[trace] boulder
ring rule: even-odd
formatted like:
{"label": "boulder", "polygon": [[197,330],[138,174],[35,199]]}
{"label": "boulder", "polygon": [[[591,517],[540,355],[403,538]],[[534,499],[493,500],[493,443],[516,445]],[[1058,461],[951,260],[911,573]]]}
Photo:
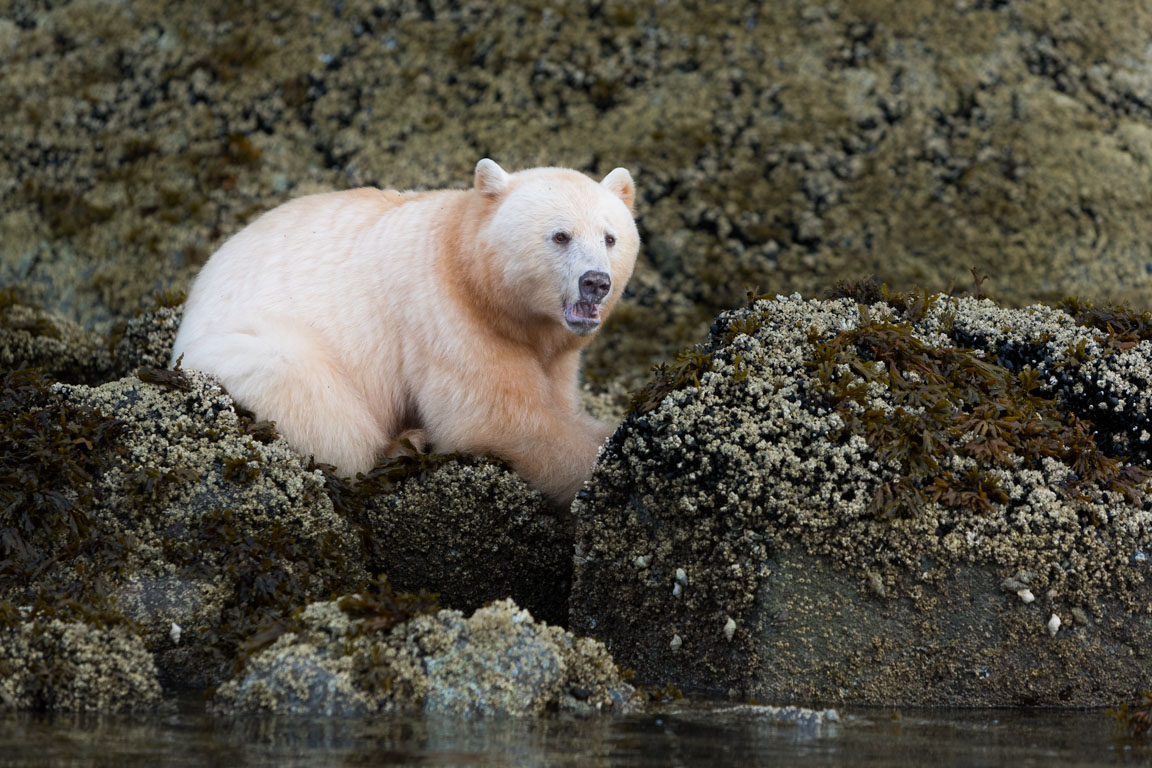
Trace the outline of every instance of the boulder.
{"label": "boulder", "polygon": [[1148,584],[1152,518],[1148,510],[1150,317],[1071,301],[1062,308],[1004,309],[985,299],[879,293],[876,286],[846,286],[852,297],[823,301],[777,296],[719,316],[706,342],[659,370],[601,456],[593,477],[575,506],[577,549],[570,629],[602,639],[621,665],[635,668],[639,680],[746,693],[763,699],[820,700],[862,704],[1099,706],[1127,699],[1152,683],[1152,671],[1142,661],[1152,650],[1152,585]]}
{"label": "boulder", "polygon": [[147,642],[163,680],[178,687],[211,685],[230,667],[237,645],[261,625],[300,604],[366,582],[361,541],[352,524],[334,512],[323,475],[264,428],[239,417],[230,399],[214,381],[193,371],[141,370],[148,383],[133,376],[98,386],[55,384],[29,373],[10,373],[5,380],[0,408],[0,482],[2,545],[7,567],[0,579],[0,605],[29,606],[31,619],[93,622],[128,621]]}
{"label": "boulder", "polygon": [[399,711],[420,711],[457,717],[536,716],[559,710],[582,713],[630,711],[640,706],[635,690],[621,679],[620,673],[600,642],[574,636],[559,628],[539,623],[509,600],[498,601],[466,618],[459,611],[447,610],[410,617],[400,623],[390,591],[383,612],[363,608],[382,605],[381,599],[356,595],[307,606],[272,644],[248,658],[236,676],[218,688],[213,705],[220,712],[270,712],[284,714],[370,714]]}

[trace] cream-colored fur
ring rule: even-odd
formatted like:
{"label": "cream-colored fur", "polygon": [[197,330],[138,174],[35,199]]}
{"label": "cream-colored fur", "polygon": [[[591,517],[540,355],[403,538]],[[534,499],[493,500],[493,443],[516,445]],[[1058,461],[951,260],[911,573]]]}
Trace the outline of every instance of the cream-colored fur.
{"label": "cream-colored fur", "polygon": [[215,374],[239,403],[271,421],[293,447],[349,474],[368,470],[404,436],[427,440],[436,451],[490,454],[507,459],[529,482],[562,503],[570,501],[589,474],[600,446],[613,429],[584,413],[576,394],[580,351],[597,327],[594,305],[581,301],[580,276],[603,272],[611,275],[611,289],[598,303],[598,320],[605,319],[631,275],[640,241],[632,216],[634,184],[627,170],[618,168],[598,183],[575,171],[548,167],[508,174],[489,159],[477,164],[473,189],[416,193],[363,189],[302,197],[272,210],[230,239],[210,258],[192,287],[172,355],[186,366]]}

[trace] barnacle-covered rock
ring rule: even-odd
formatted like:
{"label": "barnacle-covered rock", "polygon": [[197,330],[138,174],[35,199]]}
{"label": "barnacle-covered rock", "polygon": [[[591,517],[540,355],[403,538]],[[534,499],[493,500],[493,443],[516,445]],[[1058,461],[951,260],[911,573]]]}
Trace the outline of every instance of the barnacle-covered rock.
{"label": "barnacle-covered rock", "polygon": [[[572,528],[569,516],[554,509],[549,501],[501,462],[473,457],[416,456],[394,462],[372,473],[359,484],[355,498],[362,505],[365,524],[372,533],[368,542],[368,561],[371,571],[387,574],[395,588],[407,591],[423,589],[438,593],[444,605],[468,612],[508,596],[543,622],[566,623],[571,577]],[[381,485],[391,472],[397,482]]]}
{"label": "barnacle-covered rock", "polygon": [[159,704],[161,693],[155,664],[143,638],[126,625],[103,627],[78,621],[51,620],[44,622],[18,619],[13,615],[0,618],[0,710],[79,711],[103,712],[147,709]]}
{"label": "barnacle-covered rock", "polygon": [[[659,371],[607,448],[583,496],[576,502],[577,564],[571,617],[573,629],[603,639],[622,664],[635,667],[641,679],[726,689],[735,686],[760,697],[829,699],[864,703],[1092,705],[1132,695],[1152,674],[1136,661],[1150,651],[1152,518],[1147,501],[1149,453],[1138,436],[1150,415],[1141,387],[1152,363],[1152,341],[1111,344],[1107,334],[1061,310],[1040,306],[1008,311],[987,300],[914,294],[862,305],[853,300],[760,299],[715,321],[709,339]],[[1050,633],[1052,613],[1083,618]]]}
{"label": "barnacle-covered rock", "polygon": [[541,715],[556,710],[579,712],[625,712],[640,706],[633,689],[624,680],[602,644],[535,621],[529,613],[508,600],[498,601],[466,618],[459,611],[447,610],[409,617],[399,625],[392,594],[387,591],[387,613],[383,618],[365,607],[380,606],[380,599],[356,595],[307,606],[272,644],[249,657],[236,676],[217,689],[214,706],[219,710],[314,714],[364,714],[408,710],[464,717]]}
{"label": "barnacle-covered rock", "polygon": [[8,375],[0,404],[0,483],[2,550],[8,566],[0,579],[0,600],[31,608],[33,619],[128,618],[143,628],[163,679],[180,686],[213,684],[231,662],[238,643],[255,628],[299,604],[366,581],[362,547],[351,523],[334,512],[322,475],[280,441],[250,430],[222,389],[209,378],[192,371],[141,371],[153,384],[130,377],[98,386],[51,384],[29,373]]}

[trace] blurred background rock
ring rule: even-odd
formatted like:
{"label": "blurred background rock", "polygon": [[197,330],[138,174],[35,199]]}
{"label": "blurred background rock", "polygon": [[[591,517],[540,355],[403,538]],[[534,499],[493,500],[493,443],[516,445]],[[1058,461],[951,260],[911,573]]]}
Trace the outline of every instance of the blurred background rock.
{"label": "blurred background rock", "polygon": [[625,303],[589,353],[585,372],[592,389],[621,391],[641,383],[649,366],[699,338],[718,310],[743,302],[745,290],[820,295],[838,279],[875,274],[893,286],[941,290],[967,283],[971,265],[992,276],[984,289],[1008,306],[1074,294],[1152,304],[1152,7],[1144,0],[835,0],[827,2],[536,2],[312,0],[282,3],[14,0],[0,14],[0,282],[28,302],[99,333],[153,304],[157,291],[182,288],[223,240],[267,209],[296,195],[363,185],[430,187],[467,185],[476,160],[489,155],[509,169],[548,164],[570,166],[596,175],[627,165],[639,184],[638,213],[645,246]]}

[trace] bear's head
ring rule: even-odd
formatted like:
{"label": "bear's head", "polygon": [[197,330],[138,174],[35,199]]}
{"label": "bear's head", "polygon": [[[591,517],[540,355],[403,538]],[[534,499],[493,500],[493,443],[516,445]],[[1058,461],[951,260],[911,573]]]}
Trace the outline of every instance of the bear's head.
{"label": "bear's head", "polygon": [[633,217],[635,186],[628,169],[615,168],[599,183],[577,171],[560,168],[537,168],[510,174],[490,159],[482,159],[475,168],[475,188],[493,208],[481,235],[483,249],[495,259],[490,272],[501,284],[502,304],[510,310],[560,325],[579,337],[595,333],[620,297],[635,265],[640,240]]}

